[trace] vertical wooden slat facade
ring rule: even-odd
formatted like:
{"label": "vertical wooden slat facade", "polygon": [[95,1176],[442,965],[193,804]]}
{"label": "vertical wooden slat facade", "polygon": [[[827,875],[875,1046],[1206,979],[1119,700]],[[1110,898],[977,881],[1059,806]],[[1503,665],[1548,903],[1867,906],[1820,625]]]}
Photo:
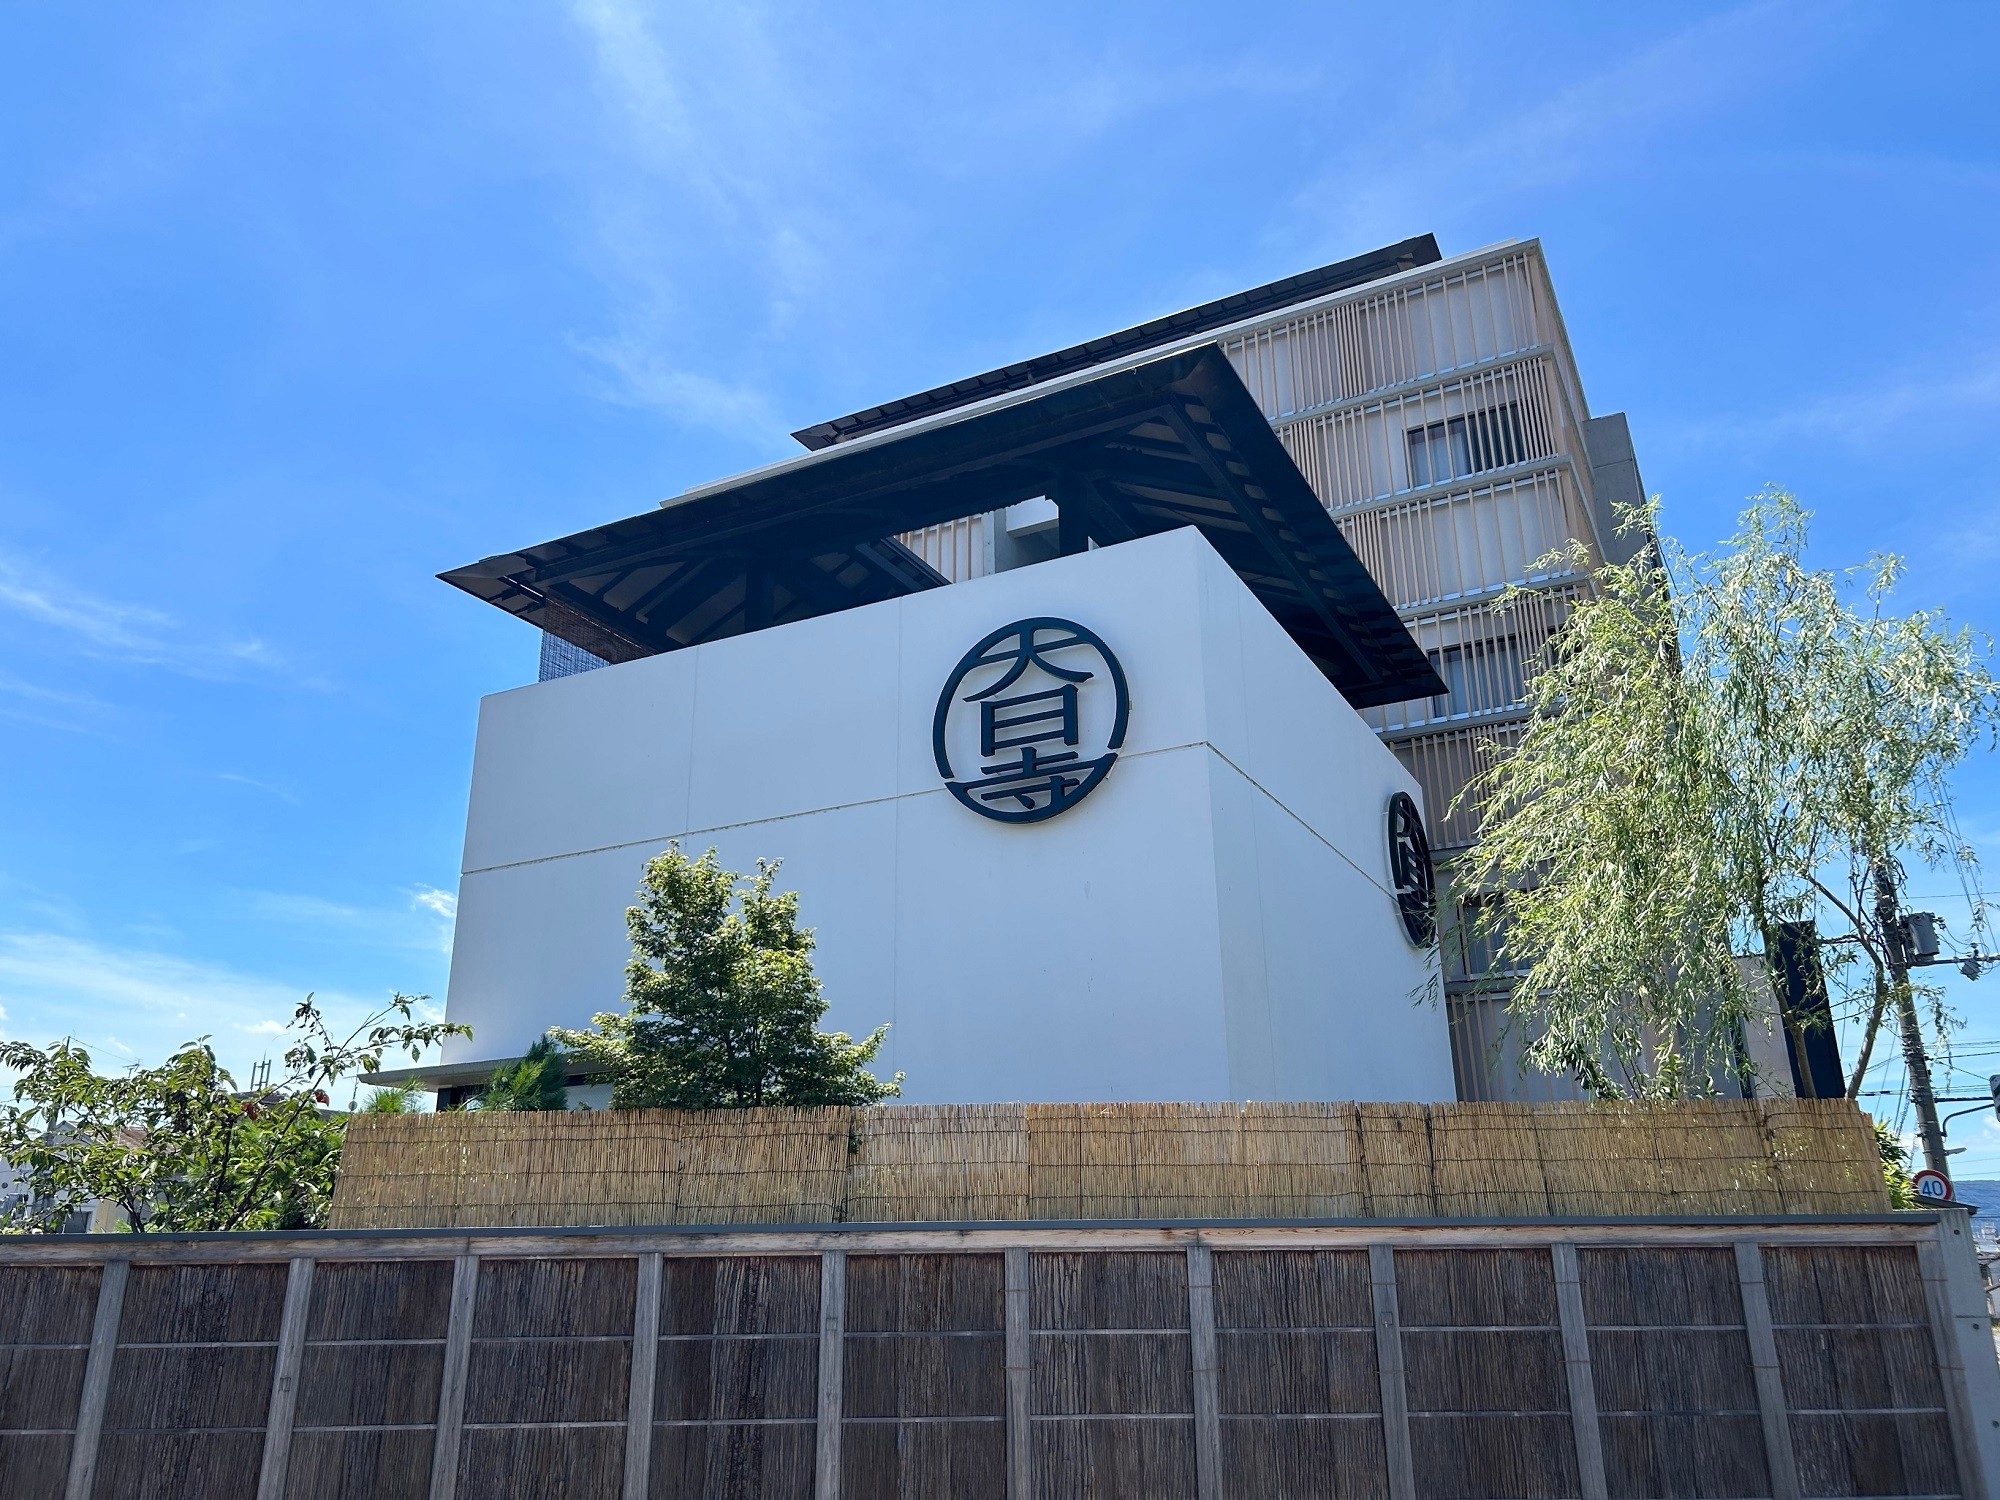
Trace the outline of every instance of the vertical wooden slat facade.
{"label": "vertical wooden slat facade", "polygon": [[376,1234],[0,1243],[0,1493],[8,1500],[281,1494],[292,1500],[473,1496],[486,1500],[869,1500],[1166,1497],[1292,1500],[1753,1500],[1986,1496],[2000,1375],[1968,1368],[1948,1260],[1967,1242],[1924,1216],[1842,1222],[986,1226],[671,1232]]}
{"label": "vertical wooden slat facade", "polygon": [[1164,1251],[1078,1250],[1031,1254],[1032,1435],[1037,1497],[1145,1495],[1164,1500],[1194,1500],[1197,1484],[1186,1255]]}
{"label": "vertical wooden slat facade", "polygon": [[1328,1494],[1357,1497],[1394,1494],[1383,1436],[1383,1388],[1377,1361],[1374,1291],[1366,1249],[1222,1251],[1214,1254],[1222,1449],[1222,1490],[1226,1495],[1311,1493],[1317,1484]]}
{"label": "vertical wooden slat facade", "polygon": [[1773,1330],[1802,1495],[1937,1495],[1958,1493],[1957,1463],[1916,1246],[1891,1247],[1776,1247],[1763,1250]]}
{"label": "vertical wooden slat facade", "polygon": [[453,1260],[353,1261],[327,1258],[314,1264],[286,1477],[286,1500],[331,1500],[370,1485],[380,1500],[424,1500],[429,1492],[454,1277]]}
{"label": "vertical wooden slat facade", "polygon": [[999,1254],[857,1255],[848,1257],[840,1408],[843,1428],[840,1493],[854,1500],[900,1500],[931,1495],[963,1496],[968,1500],[1006,1500],[1005,1262]]}
{"label": "vertical wooden slat facade", "polygon": [[1551,1253],[1546,1249],[1494,1249],[1397,1251],[1395,1262],[1415,1487],[1418,1496],[1478,1494],[1548,1500],[1581,1494]]}
{"label": "vertical wooden slat facade", "polygon": [[261,1463],[287,1276],[287,1262],[272,1264],[134,1265],[128,1278],[99,1442],[92,1496],[155,1500],[198,1494],[218,1500],[253,1500]]}
{"label": "vertical wooden slat facade", "polygon": [[72,1456],[72,1440],[83,1398],[103,1273],[97,1267],[30,1267],[10,1277],[0,1273],[0,1367],[0,1469],[24,1500],[60,1500],[65,1495]]}
{"label": "vertical wooden slat facade", "polygon": [[1608,1493],[1616,1497],[1693,1493],[1705,1486],[1720,1495],[1773,1496],[1759,1395],[1734,1254],[1726,1247],[1675,1248],[1619,1247],[1578,1250],[1579,1280]]}
{"label": "vertical wooden slat facade", "polygon": [[768,1497],[772,1500],[804,1500],[813,1493],[818,1425],[822,1264],[818,1247],[812,1253],[762,1257],[668,1257],[664,1260],[650,1495],[657,1497]]}
{"label": "vertical wooden slat facade", "polygon": [[470,1499],[504,1494],[534,1500],[582,1494],[612,1496],[620,1492],[626,1442],[637,1260],[627,1259],[486,1258],[481,1264],[473,1322],[457,1493]]}

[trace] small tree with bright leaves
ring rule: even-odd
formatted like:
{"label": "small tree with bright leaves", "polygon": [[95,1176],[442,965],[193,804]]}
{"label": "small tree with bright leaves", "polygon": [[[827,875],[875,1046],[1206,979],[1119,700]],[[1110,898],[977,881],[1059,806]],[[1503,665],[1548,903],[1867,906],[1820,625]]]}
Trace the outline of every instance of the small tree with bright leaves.
{"label": "small tree with bright leaves", "polygon": [[596,1014],[592,1030],[553,1030],[549,1035],[612,1075],[612,1108],[665,1107],[701,1109],[761,1106],[868,1105],[899,1093],[902,1074],[885,1083],[867,1070],[887,1034],[885,1025],[861,1040],[816,1029],[828,1006],[812,966],[813,932],[798,926],[798,895],[773,891],[778,862],[761,860],[749,881],[719,865],[714,848],[691,860],[675,845],[648,863],[637,903],[626,914],[634,950],[627,968],[626,1014]]}
{"label": "small tree with bright leaves", "polygon": [[310,995],[293,1013],[283,1079],[252,1092],[240,1091],[205,1039],[186,1045],[156,1069],[137,1067],[113,1077],[97,1075],[87,1050],[67,1040],[45,1050],[23,1042],[0,1043],[0,1068],[16,1073],[12,1105],[0,1105],[0,1157],[26,1173],[29,1206],[15,1228],[57,1230],[71,1214],[105,1201],[118,1207],[134,1233],[313,1228],[325,1223],[342,1136],[342,1120],[327,1113],[331,1090],[342,1077],[376,1071],[391,1049],[407,1050],[412,1060],[446,1036],[470,1036],[467,1026],[413,1020],[414,1006],[428,997],[399,996],[344,1037],[331,1035]]}

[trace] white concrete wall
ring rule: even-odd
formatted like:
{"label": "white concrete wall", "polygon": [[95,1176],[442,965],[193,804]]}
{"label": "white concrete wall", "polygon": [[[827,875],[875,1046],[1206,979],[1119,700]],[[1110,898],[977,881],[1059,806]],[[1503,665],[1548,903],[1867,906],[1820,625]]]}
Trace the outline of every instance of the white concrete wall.
{"label": "white concrete wall", "polygon": [[[757,856],[784,858],[781,886],[800,890],[836,1028],[858,1034],[890,1022],[881,1071],[905,1070],[911,1102],[1013,1099],[1452,1098],[1453,1082],[1442,1007],[1412,1003],[1430,971],[1401,935],[1390,893],[1384,811],[1390,793],[1418,787],[1196,532],[1188,530],[990,576],[916,596],[493,695],[482,704],[448,1011],[476,1034],[447,1048],[447,1061],[517,1055],[545,1028],[619,1007],[627,945],[623,919],[646,861],[674,838],[747,871]],[[1119,656],[1131,687],[1131,725],[1120,761],[1090,798],[1049,822],[1010,826],[974,815],[942,788],[929,748],[935,698],[962,653],[992,629],[1036,613],[1069,617],[1098,632]]]}

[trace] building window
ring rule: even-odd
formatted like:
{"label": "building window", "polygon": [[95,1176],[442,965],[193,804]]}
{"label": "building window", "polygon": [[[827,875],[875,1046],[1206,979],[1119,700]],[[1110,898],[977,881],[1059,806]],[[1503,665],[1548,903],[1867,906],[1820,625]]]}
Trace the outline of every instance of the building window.
{"label": "building window", "polygon": [[1419,488],[1523,461],[1526,455],[1521,433],[1518,404],[1511,403],[1407,430],[1407,438],[1411,488]]}
{"label": "building window", "polygon": [[1525,682],[1520,648],[1513,638],[1501,638],[1460,646],[1454,646],[1430,653],[1432,662],[1449,692],[1431,699],[1431,718],[1439,719],[1494,712],[1519,705],[1525,698]]}

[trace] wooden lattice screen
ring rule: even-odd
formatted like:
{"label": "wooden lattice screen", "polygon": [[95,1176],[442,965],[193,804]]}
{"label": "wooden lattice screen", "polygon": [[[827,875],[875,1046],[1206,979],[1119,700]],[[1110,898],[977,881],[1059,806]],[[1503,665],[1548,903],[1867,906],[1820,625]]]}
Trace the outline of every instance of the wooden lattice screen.
{"label": "wooden lattice screen", "polygon": [[327,1234],[0,1242],[0,1493],[8,1500],[687,1500],[1037,1500],[1127,1496],[1149,1500],[1589,1500],[1987,1496],[2000,1383],[1962,1214],[1843,1220],[1546,1222],[1504,1225],[994,1226],[990,1228]]}

